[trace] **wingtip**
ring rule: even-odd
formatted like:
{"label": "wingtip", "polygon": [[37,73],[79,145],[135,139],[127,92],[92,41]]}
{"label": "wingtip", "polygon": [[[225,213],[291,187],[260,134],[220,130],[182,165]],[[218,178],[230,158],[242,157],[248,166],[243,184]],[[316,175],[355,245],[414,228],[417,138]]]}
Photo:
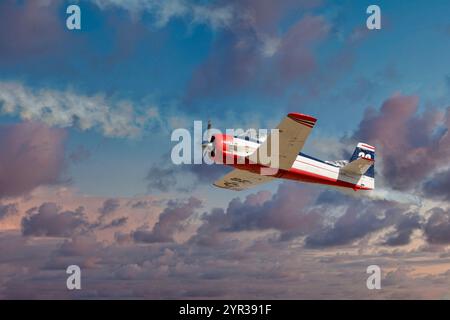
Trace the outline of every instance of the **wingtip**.
{"label": "wingtip", "polygon": [[294,120],[301,120],[308,121],[314,123],[318,120],[316,118],[309,115],[307,115],[299,113],[289,113],[288,116]]}

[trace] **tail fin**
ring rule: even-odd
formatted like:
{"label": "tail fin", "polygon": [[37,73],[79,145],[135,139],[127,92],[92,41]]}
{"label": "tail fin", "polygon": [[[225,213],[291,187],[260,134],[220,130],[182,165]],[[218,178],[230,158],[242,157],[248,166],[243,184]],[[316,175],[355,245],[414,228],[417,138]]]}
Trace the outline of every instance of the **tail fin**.
{"label": "tail fin", "polygon": [[[375,160],[375,147],[372,146],[367,144],[363,143],[360,142],[355,149],[353,154],[350,159],[350,162],[362,157],[369,159]],[[369,177],[374,178],[374,165],[372,165],[366,172],[364,175]]]}

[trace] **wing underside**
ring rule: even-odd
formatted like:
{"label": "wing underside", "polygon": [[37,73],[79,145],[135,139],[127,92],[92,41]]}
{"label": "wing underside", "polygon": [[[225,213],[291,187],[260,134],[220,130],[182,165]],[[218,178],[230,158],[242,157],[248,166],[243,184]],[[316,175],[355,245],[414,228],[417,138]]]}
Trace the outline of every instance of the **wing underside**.
{"label": "wing underside", "polygon": [[220,179],[214,183],[215,186],[232,190],[239,191],[253,187],[270,181],[274,179],[273,177],[269,176],[265,176],[238,169],[234,169],[234,170],[230,172]]}

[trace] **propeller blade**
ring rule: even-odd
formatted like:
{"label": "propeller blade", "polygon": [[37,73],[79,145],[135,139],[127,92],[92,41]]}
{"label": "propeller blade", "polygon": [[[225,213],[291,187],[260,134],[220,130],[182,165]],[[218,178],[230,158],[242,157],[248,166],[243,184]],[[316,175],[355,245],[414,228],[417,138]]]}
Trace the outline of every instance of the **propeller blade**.
{"label": "propeller blade", "polygon": [[207,129],[207,141],[210,142],[211,138],[210,131],[211,133],[212,123],[211,125],[211,120],[208,120]]}

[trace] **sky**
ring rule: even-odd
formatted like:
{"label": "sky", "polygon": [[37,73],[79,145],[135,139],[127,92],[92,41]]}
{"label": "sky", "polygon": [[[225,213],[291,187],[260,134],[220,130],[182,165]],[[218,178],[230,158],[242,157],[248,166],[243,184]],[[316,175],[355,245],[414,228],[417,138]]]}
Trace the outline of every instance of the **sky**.
{"label": "sky", "polygon": [[[408,1],[244,0],[240,1],[138,0],[1,0],[0,5],[0,253],[0,299],[99,299],[103,298],[170,299],[220,298],[255,299],[448,299],[450,279],[450,138],[447,131],[450,125],[450,3],[443,1]],[[342,192],[322,186],[277,181],[239,193],[212,187],[214,181],[231,170],[220,166],[171,164],[170,154],[173,147],[170,134],[177,128],[192,130],[194,121],[212,121],[214,128],[274,128],[288,112],[301,112],[319,119],[302,152],[327,160],[348,159],[359,140],[377,147],[376,190],[369,193]],[[73,263],[82,269],[82,290],[69,291],[66,287],[66,268]],[[382,290],[367,290],[367,267],[374,264],[382,269]],[[381,10],[381,30],[366,29],[367,6],[377,4]],[[81,8],[81,30],[68,30],[66,8],[73,3]]]}

